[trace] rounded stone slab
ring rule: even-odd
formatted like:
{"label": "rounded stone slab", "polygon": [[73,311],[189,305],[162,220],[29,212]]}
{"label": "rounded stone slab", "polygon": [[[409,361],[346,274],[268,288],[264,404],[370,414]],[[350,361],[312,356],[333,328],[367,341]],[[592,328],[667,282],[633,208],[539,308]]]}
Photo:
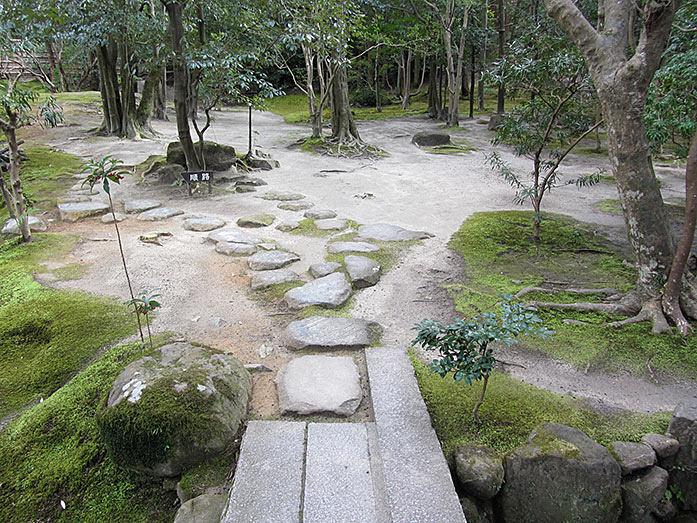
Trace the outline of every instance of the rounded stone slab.
{"label": "rounded stone slab", "polygon": [[305,307],[315,305],[327,308],[336,308],[346,302],[351,295],[351,286],[343,273],[333,273],[324,277],[316,279],[302,286],[290,290],[286,293],[284,298],[290,309],[301,309]]}
{"label": "rounded stone slab", "polygon": [[288,201],[292,201],[304,199],[305,195],[300,194],[287,191],[268,191],[256,197],[266,200]]}
{"label": "rounded stone slab", "polygon": [[256,246],[250,244],[230,242],[224,242],[222,241],[217,243],[215,249],[218,253],[230,256],[250,256],[256,253],[257,249]]}
{"label": "rounded stone slab", "polygon": [[270,250],[256,253],[248,259],[249,268],[255,271],[263,271],[277,269],[281,268],[287,265],[300,260],[300,259],[297,255],[283,251],[277,250]]}
{"label": "rounded stone slab", "polygon": [[328,275],[339,270],[341,268],[341,264],[336,262],[327,262],[321,263],[314,264],[309,267],[309,271],[314,278],[320,278]]}
{"label": "rounded stone slab", "polygon": [[379,263],[369,258],[363,256],[347,255],[344,260],[345,266],[352,284],[354,288],[358,289],[373,286],[379,282],[381,273],[381,267]]}
{"label": "rounded stone slab", "polygon": [[326,219],[316,220],[314,223],[315,227],[320,230],[342,230],[346,228],[348,224],[347,220],[341,219],[330,218]]}
{"label": "rounded stone slab", "polygon": [[314,207],[314,203],[309,202],[297,201],[293,201],[289,202],[283,202],[278,204],[277,208],[284,210],[293,211],[300,211],[309,209]]}
{"label": "rounded stone slab", "polygon": [[143,212],[138,215],[137,219],[143,221],[158,221],[167,219],[179,215],[184,214],[183,210],[165,207],[159,207]]}
{"label": "rounded stone slab", "polygon": [[253,275],[251,282],[251,290],[261,290],[279,284],[300,280],[299,275],[288,269],[277,269],[273,270],[270,270],[258,272]]}
{"label": "rounded stone slab", "polygon": [[360,226],[358,230],[358,236],[360,239],[384,241],[406,241],[429,238],[434,236],[432,234],[424,231],[411,231],[398,226],[386,224],[370,224]]}
{"label": "rounded stone slab", "polygon": [[225,225],[225,221],[215,218],[192,218],[184,219],[183,226],[185,230],[200,232],[206,232],[221,228]]}
{"label": "rounded stone slab", "polygon": [[[19,235],[20,231],[16,219],[10,218],[5,224],[0,232],[3,234]],[[47,231],[47,224],[37,217],[29,215],[28,219],[28,223],[31,231]]]}
{"label": "rounded stone slab", "polygon": [[382,329],[378,323],[356,318],[334,317],[313,316],[302,320],[291,322],[287,327],[285,333],[287,346],[292,350],[351,350],[364,348],[377,341]]}
{"label": "rounded stone slab", "polygon": [[315,210],[311,211],[304,212],[304,217],[311,219],[320,220],[334,218],[337,216],[337,212],[330,210]]}
{"label": "rounded stone slab", "polygon": [[317,413],[330,413],[341,416],[350,416],[357,410],[362,398],[359,371],[352,357],[344,356],[309,355],[293,359],[280,370],[276,379],[281,413],[307,415]]}
{"label": "rounded stone slab", "polygon": [[653,466],[656,461],[656,454],[652,447],[644,443],[624,442],[613,442],[610,446],[610,451],[621,467],[623,475],[631,474],[639,470]]}
{"label": "rounded stone slab", "polygon": [[105,203],[91,201],[89,202],[61,203],[58,207],[61,220],[69,222],[75,222],[83,218],[99,215],[109,210],[109,205]]}
{"label": "rounded stone slab", "polygon": [[109,224],[111,223],[124,221],[127,217],[123,214],[121,213],[115,212],[113,217],[111,213],[108,213],[102,216],[101,221],[103,223]]}
{"label": "rounded stone slab", "polygon": [[161,202],[153,200],[131,200],[124,203],[124,211],[127,213],[139,213],[162,206]]}
{"label": "rounded stone slab", "polygon": [[236,229],[228,228],[223,228],[211,232],[207,237],[208,240],[216,243],[218,242],[241,243],[253,245],[260,243],[260,240],[256,239],[244,232]]}
{"label": "rounded stone slab", "polygon": [[239,218],[237,221],[237,225],[241,227],[250,228],[257,228],[269,226],[275,221],[275,216],[268,214],[255,214],[248,216]]}
{"label": "rounded stone slab", "polygon": [[289,219],[283,221],[276,226],[276,229],[284,232],[288,232],[297,229],[300,225],[298,221]]}
{"label": "rounded stone slab", "polygon": [[381,249],[377,246],[366,242],[352,242],[340,241],[329,244],[328,249],[328,253],[335,253],[358,252],[366,253],[379,251]]}

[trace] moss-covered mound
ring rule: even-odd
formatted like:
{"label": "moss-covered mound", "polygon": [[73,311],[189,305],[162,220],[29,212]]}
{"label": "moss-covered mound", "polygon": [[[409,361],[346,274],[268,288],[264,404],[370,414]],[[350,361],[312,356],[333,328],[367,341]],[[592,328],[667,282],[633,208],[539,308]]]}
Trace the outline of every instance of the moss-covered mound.
{"label": "moss-covered mound", "polygon": [[[232,167],[237,160],[235,149],[231,146],[217,143],[204,141],[203,152],[207,170],[217,172],[226,171]],[[166,164],[178,164],[186,167],[186,161],[183,148],[180,142],[173,142],[168,145],[166,155]],[[194,144],[198,151],[199,142]]]}

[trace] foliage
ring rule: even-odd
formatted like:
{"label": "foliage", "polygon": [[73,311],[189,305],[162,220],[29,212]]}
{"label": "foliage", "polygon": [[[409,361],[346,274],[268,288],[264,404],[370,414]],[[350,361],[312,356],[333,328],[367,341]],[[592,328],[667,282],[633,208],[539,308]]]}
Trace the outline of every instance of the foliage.
{"label": "foliage", "polygon": [[141,292],[138,298],[136,298],[126,301],[125,304],[134,308],[136,314],[144,315],[149,340],[150,348],[153,349],[153,345],[152,336],[150,328],[150,319],[149,315],[162,305],[155,299],[162,295],[157,294],[155,290],[151,291],[145,290]]}

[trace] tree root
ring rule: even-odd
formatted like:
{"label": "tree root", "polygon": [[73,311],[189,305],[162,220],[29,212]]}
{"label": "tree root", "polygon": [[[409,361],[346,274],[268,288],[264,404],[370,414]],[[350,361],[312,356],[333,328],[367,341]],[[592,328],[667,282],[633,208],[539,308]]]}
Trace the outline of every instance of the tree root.
{"label": "tree root", "polygon": [[567,292],[573,294],[586,295],[601,294],[607,297],[618,295],[618,290],[613,288],[591,289],[558,287],[548,288],[532,286],[529,286],[522,289],[515,294],[514,298],[519,298],[529,293],[538,292],[550,293],[555,292]]}

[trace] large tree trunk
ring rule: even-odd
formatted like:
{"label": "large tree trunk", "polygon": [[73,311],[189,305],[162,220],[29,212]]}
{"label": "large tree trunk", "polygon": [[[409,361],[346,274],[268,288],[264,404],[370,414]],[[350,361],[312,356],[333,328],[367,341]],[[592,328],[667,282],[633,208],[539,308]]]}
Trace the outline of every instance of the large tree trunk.
{"label": "large tree trunk", "polygon": [[332,140],[342,144],[347,143],[360,142],[361,140],[350,109],[346,65],[340,65],[335,72],[333,82],[331,83],[332,99]]}
{"label": "large tree trunk", "polygon": [[136,111],[135,121],[136,125],[141,131],[151,135],[155,134],[152,128],[151,121],[153,116],[161,79],[162,66],[158,65],[152,68],[144,82],[141,100]]}
{"label": "large tree trunk", "polygon": [[309,45],[303,43],[302,48],[306,71],[306,82],[305,89],[310,117],[312,133],[312,138],[322,138],[322,111],[318,111],[317,97],[314,90],[314,72],[315,56]]}
{"label": "large tree trunk", "polygon": [[[483,39],[482,46],[480,52],[480,71],[483,73],[485,66],[486,68],[487,52],[488,28],[488,0],[483,0],[483,13],[482,17]],[[485,85],[482,79],[482,73],[479,77],[477,96],[478,94],[478,111],[484,111],[484,89]]]}
{"label": "large tree trunk", "polygon": [[8,117],[7,121],[0,120],[0,125],[5,135],[8,142],[9,156],[8,172],[9,176],[9,192],[3,181],[3,192],[6,199],[8,199],[8,206],[10,213],[17,221],[21,236],[22,242],[28,242],[32,239],[27,216],[22,184],[19,174],[19,151],[16,136],[16,130],[18,123],[18,115],[10,110],[6,111]]}
{"label": "large tree trunk", "polygon": [[[498,0],[498,48],[499,60],[503,60],[504,54],[505,32],[505,13],[503,0]],[[505,88],[503,85],[499,85],[497,93],[497,113],[502,114],[505,112]]]}
{"label": "large tree trunk", "polygon": [[100,89],[102,101],[103,115],[103,122],[100,130],[108,135],[122,136],[122,108],[118,82],[117,67],[117,52],[116,45],[111,42],[107,45],[97,47],[99,73],[100,79]]}
{"label": "large tree trunk", "polygon": [[403,72],[402,95],[402,99],[401,106],[403,110],[407,109],[409,105],[409,101],[411,92],[412,82],[412,61],[413,53],[412,49],[408,49],[405,59],[404,63]]}
{"label": "large tree trunk", "polygon": [[139,133],[136,129],[135,121],[136,111],[135,92],[136,84],[136,80],[132,72],[134,68],[131,59],[130,53],[127,45],[124,44],[120,46],[121,64],[121,71],[120,75],[121,85],[121,101],[122,113],[121,130],[122,136],[130,139],[139,138]]}

